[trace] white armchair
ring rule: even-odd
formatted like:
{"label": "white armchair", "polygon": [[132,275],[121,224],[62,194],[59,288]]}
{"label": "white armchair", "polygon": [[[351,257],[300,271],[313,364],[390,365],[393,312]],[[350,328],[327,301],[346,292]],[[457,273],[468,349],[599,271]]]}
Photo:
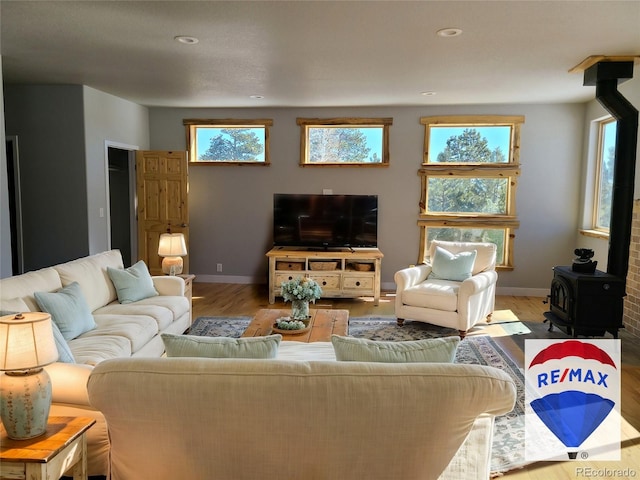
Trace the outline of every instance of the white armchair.
{"label": "white armchair", "polygon": [[[478,321],[491,316],[494,310],[497,275],[495,270],[497,246],[492,243],[448,242],[433,240],[430,245],[427,263],[397,271],[394,278],[397,287],[395,305],[395,311],[398,325],[402,326],[405,319],[420,321],[440,326],[458,329],[462,338]],[[471,277],[458,281],[430,277],[436,247],[440,247],[455,256],[463,252],[477,251],[471,272]]]}

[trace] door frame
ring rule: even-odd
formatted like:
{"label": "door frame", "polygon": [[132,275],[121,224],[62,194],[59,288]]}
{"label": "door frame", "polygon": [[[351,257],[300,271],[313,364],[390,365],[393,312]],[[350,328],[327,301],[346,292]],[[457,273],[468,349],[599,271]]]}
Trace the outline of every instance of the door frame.
{"label": "door frame", "polygon": [[[137,145],[132,145],[109,140],[105,140],[104,149],[105,187],[106,196],[105,200],[106,212],[106,233],[107,249],[111,251],[111,218],[110,203],[109,170],[109,148],[115,148],[128,151],[129,190],[131,200],[130,209],[130,229],[131,233],[130,244],[132,255],[137,258],[138,245],[137,230],[137,197],[135,165],[136,165],[136,152],[141,148]],[[136,259],[132,257],[131,262],[135,263]]]}
{"label": "door frame", "polygon": [[16,250],[12,252],[12,271],[14,267],[13,263],[14,261],[18,271],[13,271],[13,275],[21,274],[25,272],[24,263],[23,224],[22,197],[18,135],[5,135],[5,148],[10,147],[12,154],[12,161],[13,178],[7,178],[8,183],[13,183],[14,198],[13,199],[15,211],[15,231],[11,234],[15,236],[15,246]]}

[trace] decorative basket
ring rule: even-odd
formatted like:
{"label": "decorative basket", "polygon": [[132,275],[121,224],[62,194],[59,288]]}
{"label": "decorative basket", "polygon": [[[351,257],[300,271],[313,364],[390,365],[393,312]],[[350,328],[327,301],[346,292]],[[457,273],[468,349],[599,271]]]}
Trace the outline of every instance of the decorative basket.
{"label": "decorative basket", "polygon": [[309,261],[309,269],[317,271],[322,271],[335,270],[338,265],[338,261]]}
{"label": "decorative basket", "polygon": [[301,262],[289,262],[280,261],[276,262],[276,270],[281,270],[300,271],[303,269],[303,265],[305,265]]}
{"label": "decorative basket", "polygon": [[373,270],[373,265],[370,263],[354,263],[353,265],[355,270],[364,272]]}

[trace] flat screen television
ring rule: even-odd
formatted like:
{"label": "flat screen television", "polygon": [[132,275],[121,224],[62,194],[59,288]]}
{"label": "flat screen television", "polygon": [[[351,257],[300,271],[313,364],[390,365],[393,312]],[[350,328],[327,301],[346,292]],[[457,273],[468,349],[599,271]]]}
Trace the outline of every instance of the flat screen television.
{"label": "flat screen television", "polygon": [[355,247],[377,247],[378,199],[377,195],[330,195],[308,194],[274,194],[274,205],[273,240],[275,246],[294,246],[318,248]]}

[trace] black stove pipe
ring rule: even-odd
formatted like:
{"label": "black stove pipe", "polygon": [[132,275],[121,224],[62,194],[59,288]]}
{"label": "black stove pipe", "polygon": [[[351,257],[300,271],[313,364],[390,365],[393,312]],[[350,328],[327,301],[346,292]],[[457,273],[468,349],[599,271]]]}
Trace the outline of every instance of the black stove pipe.
{"label": "black stove pipe", "polygon": [[638,129],[638,110],[620,94],[617,88],[620,79],[626,80],[633,77],[633,62],[600,62],[587,69],[584,74],[584,85],[596,85],[596,100],[617,120],[611,215],[610,222],[607,273],[614,275],[626,281],[628,269],[634,196],[635,171]]}

